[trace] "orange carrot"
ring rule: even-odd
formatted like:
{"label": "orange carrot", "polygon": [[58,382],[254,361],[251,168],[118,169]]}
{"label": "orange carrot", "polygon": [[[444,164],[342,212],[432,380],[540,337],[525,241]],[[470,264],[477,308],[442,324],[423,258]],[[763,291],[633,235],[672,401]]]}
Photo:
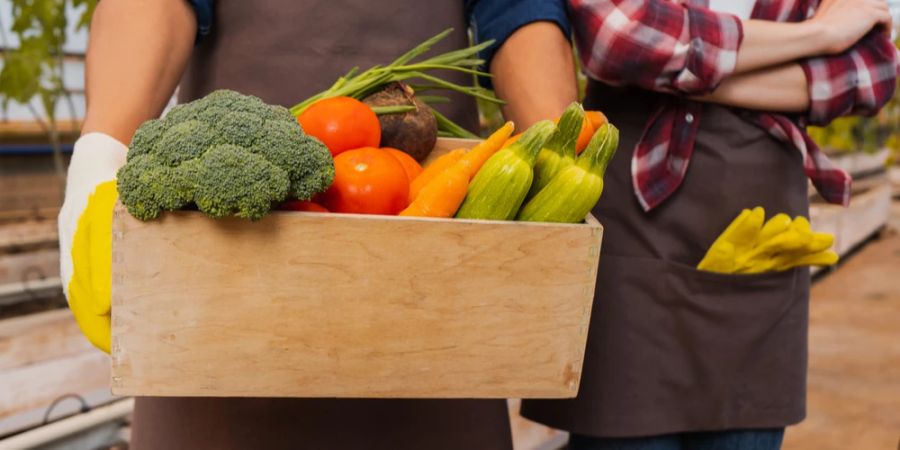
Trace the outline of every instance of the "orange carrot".
{"label": "orange carrot", "polygon": [[507,147],[508,146],[519,139],[522,135],[522,133],[517,133],[519,134],[514,135],[507,139],[505,143],[504,142],[503,147]]}
{"label": "orange carrot", "polygon": [[462,165],[464,169],[468,172],[470,180],[475,175],[484,163],[499,150],[501,149],[514,130],[514,126],[513,122],[509,121],[493,133],[485,140],[481,142],[465,154],[456,165]]}
{"label": "orange carrot", "polygon": [[[592,136],[594,131],[599,129],[603,125],[607,123],[607,119],[603,113],[598,111],[585,111],[585,123],[582,128],[581,134],[579,135],[578,142],[576,146],[576,151],[578,155],[586,148],[587,144]],[[587,139],[583,139],[586,129],[590,129],[591,132],[587,134]]]}
{"label": "orange carrot", "polygon": [[441,173],[461,159],[466,154],[466,149],[455,149],[439,157],[426,167],[421,174],[416,177],[410,185],[409,196],[409,202],[413,203],[421,190],[426,185]]}
{"label": "orange carrot", "polygon": [[[595,130],[599,128],[599,126],[593,126],[594,121],[589,120],[589,116],[591,113],[595,114],[595,118],[600,125],[606,123],[605,118],[600,112],[586,112],[586,116],[579,134],[576,145],[576,151],[580,154],[586,147],[594,133]],[[518,140],[522,133],[519,133],[509,138],[503,145],[505,147]],[[558,123],[559,117],[553,122]],[[603,120],[600,120],[601,116]]]}
{"label": "orange carrot", "polygon": [[600,128],[600,127],[608,122],[607,118],[602,112],[598,111],[585,111],[585,115],[595,130]]}
{"label": "orange carrot", "polygon": [[586,148],[591,139],[593,135],[595,130],[590,121],[587,117],[585,117],[582,124],[582,127],[578,136],[576,144],[576,153],[579,154]]}
{"label": "orange carrot", "polygon": [[406,216],[432,217],[447,218],[452,217],[459,208],[466,196],[470,177],[465,165],[457,163],[443,171],[422,188],[415,200],[399,215]]}

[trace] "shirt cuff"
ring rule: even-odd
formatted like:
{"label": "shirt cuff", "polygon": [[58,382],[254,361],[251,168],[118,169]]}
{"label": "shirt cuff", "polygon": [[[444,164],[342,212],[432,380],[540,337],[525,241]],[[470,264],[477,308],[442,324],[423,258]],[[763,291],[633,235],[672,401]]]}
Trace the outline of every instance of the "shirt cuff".
{"label": "shirt cuff", "polygon": [[[494,43],[479,53],[479,58],[486,62],[481,70],[489,69],[491,61],[496,52],[509,36],[521,27],[534,22],[545,21],[556,23],[568,40],[571,35],[571,26],[567,16],[565,1],[533,1],[522,0],[513,2],[493,0],[482,0],[477,2],[470,12],[469,20],[476,43],[484,42],[493,39]],[[490,77],[480,77],[481,86],[492,88]]]}
{"label": "shirt cuff", "polygon": [[806,116],[809,123],[815,125],[825,125],[839,117],[850,114],[873,115],[885,105],[895,93],[898,68],[897,50],[889,40],[880,35],[880,31],[873,31],[850,49],[842,54],[805,59],[800,61],[800,65],[806,77],[810,103]]}
{"label": "shirt cuff", "polygon": [[[806,78],[808,93],[810,101],[806,117],[807,123],[814,125],[824,125],[830,122],[834,117],[832,112],[836,98],[834,90],[846,90],[834,85],[829,75],[828,62],[823,58],[812,58],[800,61],[800,65]],[[855,70],[847,74],[847,82],[852,83],[851,79],[855,79]]]}
{"label": "shirt cuff", "polygon": [[674,83],[679,91],[694,94],[710,93],[718,87],[724,79],[735,72],[738,52],[743,40],[743,24],[740,18],[732,14],[715,12],[706,8],[687,7],[687,17],[690,40],[685,69]]}
{"label": "shirt cuff", "polygon": [[192,8],[194,10],[197,23],[197,31],[196,42],[199,42],[210,33],[212,27],[213,15],[213,0],[187,0],[188,3]]}

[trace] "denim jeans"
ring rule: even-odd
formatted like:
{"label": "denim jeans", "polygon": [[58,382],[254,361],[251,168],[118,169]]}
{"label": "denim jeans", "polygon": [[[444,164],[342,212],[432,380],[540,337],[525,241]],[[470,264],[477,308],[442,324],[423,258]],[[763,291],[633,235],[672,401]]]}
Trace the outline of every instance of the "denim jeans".
{"label": "denim jeans", "polygon": [[709,432],[684,433],[650,437],[632,438],[598,438],[574,434],[570,436],[568,450],[780,450],[784,434],[784,428],[777,429],[751,430],[740,430]]}

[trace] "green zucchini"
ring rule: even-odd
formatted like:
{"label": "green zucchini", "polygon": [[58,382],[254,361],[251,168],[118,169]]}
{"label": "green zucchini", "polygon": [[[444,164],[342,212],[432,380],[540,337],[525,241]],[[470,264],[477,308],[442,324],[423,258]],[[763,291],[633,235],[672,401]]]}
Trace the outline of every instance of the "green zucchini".
{"label": "green zucchini", "polygon": [[456,214],[456,218],[498,220],[513,220],[531,186],[533,179],[533,168],[539,151],[557,128],[551,121],[545,120],[532,125],[518,140],[494,154],[482,167],[470,183],[466,197]]}
{"label": "green zucchini", "polygon": [[618,130],[610,124],[605,124],[596,131],[587,147],[574,164],[562,170],[521,209],[516,220],[529,221],[571,223],[581,222],[596,204],[602,194],[604,173],[618,146],[619,138]]}
{"label": "green zucchini", "polygon": [[558,123],[558,129],[539,152],[534,169],[534,180],[527,197],[531,198],[546,185],[561,170],[575,163],[577,141],[584,123],[585,113],[583,107],[577,102],[573,102],[563,113]]}

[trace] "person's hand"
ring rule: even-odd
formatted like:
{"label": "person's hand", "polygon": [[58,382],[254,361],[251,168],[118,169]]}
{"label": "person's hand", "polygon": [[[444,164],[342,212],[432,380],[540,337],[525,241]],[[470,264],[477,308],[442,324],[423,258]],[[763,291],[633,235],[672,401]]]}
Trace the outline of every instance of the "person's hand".
{"label": "person's hand", "polygon": [[98,348],[109,353],[110,347],[111,269],[112,253],[112,222],[114,205],[117,199],[116,184],[116,172],[125,162],[127,147],[117,140],[103,133],[90,133],[83,136],[76,142],[68,172],[65,200],[58,219],[62,284],[71,310],[82,331],[89,341]]}
{"label": "person's hand", "polygon": [[822,0],[814,16],[807,23],[821,27],[823,39],[821,43],[823,51],[828,54],[835,54],[843,52],[852,46],[876,26],[880,26],[889,34],[892,29],[892,18],[886,0]]}

